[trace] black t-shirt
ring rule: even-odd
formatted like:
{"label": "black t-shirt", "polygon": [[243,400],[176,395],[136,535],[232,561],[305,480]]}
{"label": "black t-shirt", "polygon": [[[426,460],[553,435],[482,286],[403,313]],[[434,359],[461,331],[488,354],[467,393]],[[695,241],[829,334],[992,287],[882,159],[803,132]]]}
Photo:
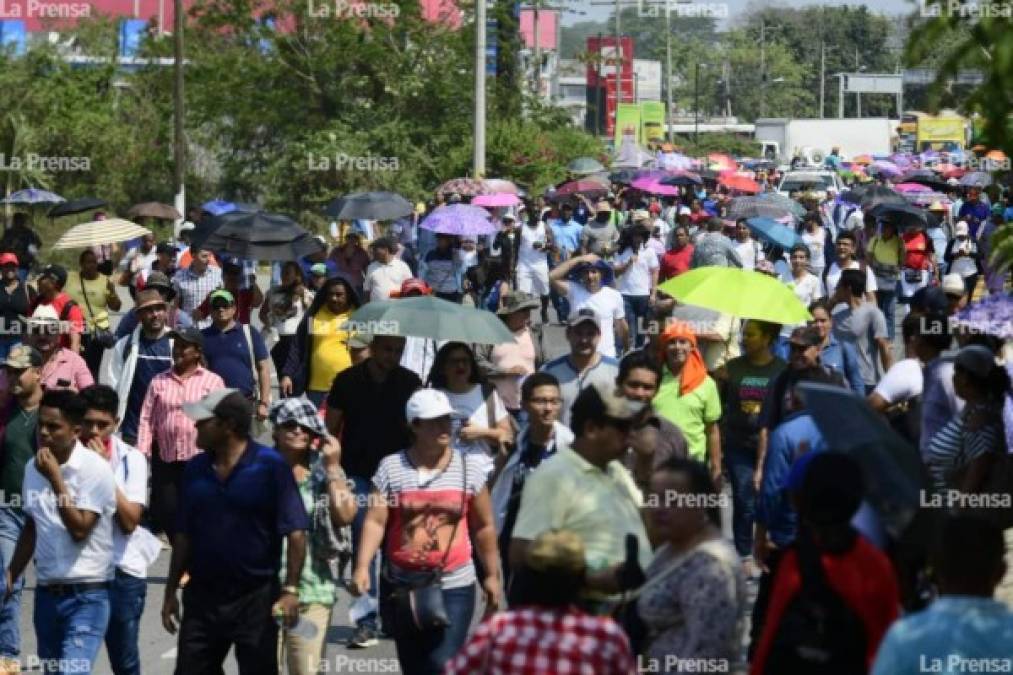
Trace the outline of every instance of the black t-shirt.
{"label": "black t-shirt", "polygon": [[729,447],[733,446],[740,450],[756,451],[760,426],[760,416],[762,405],[775,378],[787,366],[784,361],[776,357],[765,366],[755,366],[744,357],[739,357],[729,361],[726,365],[727,378],[725,383],[724,412],[722,419],[722,429],[723,439]]}
{"label": "black t-shirt", "polygon": [[343,371],[336,376],[327,398],[327,405],[342,412],[343,426],[341,437],[342,451],[342,467],[348,475],[371,479],[383,458],[409,446],[411,441],[405,414],[406,403],[414,391],[421,387],[421,382],[416,374],[400,366],[396,367],[383,382],[378,383],[368,374],[368,360]]}
{"label": "black t-shirt", "polygon": [[24,324],[20,317],[30,315],[30,309],[38,294],[32,288],[24,283],[18,283],[13,292],[8,293],[5,285],[0,284],[0,320],[4,321],[0,329],[0,336],[7,337],[24,334]]}

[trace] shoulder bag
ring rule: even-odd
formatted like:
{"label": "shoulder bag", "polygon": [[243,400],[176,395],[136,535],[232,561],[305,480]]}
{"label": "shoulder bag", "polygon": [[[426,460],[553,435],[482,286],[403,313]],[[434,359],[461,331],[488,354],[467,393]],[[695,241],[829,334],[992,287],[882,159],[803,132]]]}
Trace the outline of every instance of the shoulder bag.
{"label": "shoulder bag", "polygon": [[442,591],[442,578],[444,569],[459,526],[466,516],[465,508],[467,500],[467,461],[465,455],[452,449],[452,453],[460,455],[462,463],[462,482],[461,515],[455,523],[448,542],[448,546],[437,569],[425,575],[418,581],[406,583],[392,578],[388,567],[384,571],[385,582],[392,587],[388,597],[394,614],[393,618],[395,631],[409,631],[419,633],[444,629],[450,626],[451,622],[446,607]]}
{"label": "shoulder bag", "polygon": [[[84,282],[83,276],[79,276],[82,297],[84,298],[87,307],[91,325],[92,337],[91,339],[100,346],[103,350],[112,348],[116,344],[116,339],[113,333],[108,329],[108,312],[102,312],[105,316],[106,328],[100,328],[98,324],[100,317],[96,315],[90,303]],[[69,314],[69,308],[70,304],[69,301],[63,310]],[[64,320],[62,316],[60,320]]]}

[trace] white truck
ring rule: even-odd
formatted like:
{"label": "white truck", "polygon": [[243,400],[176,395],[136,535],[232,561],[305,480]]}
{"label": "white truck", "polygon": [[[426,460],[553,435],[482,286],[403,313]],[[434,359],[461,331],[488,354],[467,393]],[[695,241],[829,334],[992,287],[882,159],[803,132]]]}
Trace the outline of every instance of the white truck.
{"label": "white truck", "polygon": [[826,157],[834,147],[839,148],[841,158],[847,160],[859,155],[889,154],[892,150],[892,140],[895,124],[886,118],[820,119],[760,118],[755,123],[755,139],[760,143],[763,157],[784,164],[789,164],[793,158],[800,158],[803,164],[810,166],[822,166]]}

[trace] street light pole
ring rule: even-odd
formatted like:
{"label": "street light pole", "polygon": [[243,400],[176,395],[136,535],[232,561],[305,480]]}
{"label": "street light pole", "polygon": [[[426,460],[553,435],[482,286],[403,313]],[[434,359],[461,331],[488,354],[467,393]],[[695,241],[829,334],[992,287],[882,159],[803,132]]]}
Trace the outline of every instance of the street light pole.
{"label": "street light pole", "polygon": [[671,0],[666,0],[665,5],[665,14],[666,20],[665,25],[666,49],[666,139],[670,144],[673,139],[671,128],[672,124],[673,105],[672,100],[672,63],[671,40]]}
{"label": "street light pole", "polygon": [[760,33],[760,40],[761,44],[760,57],[761,86],[760,99],[760,111],[759,118],[765,117],[766,111],[766,83],[767,77],[765,61],[765,22],[761,20]]}
{"label": "street light pole", "polygon": [[476,43],[475,49],[474,112],[474,133],[473,178],[480,179],[485,175],[485,164],[486,82],[486,0],[477,0],[475,17]]}
{"label": "street light pole", "polygon": [[699,80],[700,64],[698,61],[695,65],[694,105],[694,145],[698,145],[699,117]]}
{"label": "street light pole", "polygon": [[[185,164],[186,160],[184,130],[184,64],[183,60],[184,46],[183,42],[184,12],[182,0],[174,0],[174,26],[173,30],[174,56],[173,104],[174,108],[174,139],[173,143],[175,207],[180,214],[186,214],[185,193]],[[179,221],[175,225],[174,237],[179,238]]]}

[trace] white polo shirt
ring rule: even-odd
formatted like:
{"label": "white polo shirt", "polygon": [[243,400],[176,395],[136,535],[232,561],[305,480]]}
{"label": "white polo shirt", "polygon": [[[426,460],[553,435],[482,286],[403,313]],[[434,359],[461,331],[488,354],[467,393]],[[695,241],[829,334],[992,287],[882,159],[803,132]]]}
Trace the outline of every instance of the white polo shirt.
{"label": "white polo shirt", "polygon": [[99,514],[98,521],[89,535],[82,542],[75,542],[67,530],[58,512],[56,496],[49,481],[38,471],[34,459],[26,465],[23,489],[26,513],[33,518],[36,529],[35,559],[39,584],[104,582],[112,579],[114,570],[112,519],[115,509],[115,480],[108,461],[78,442],[67,461],[60,468],[66,486],[75,507]]}
{"label": "white polo shirt", "polygon": [[[135,577],[146,578],[147,569],[161,551],[161,544],[157,538],[139,524],[131,534],[125,534],[118,522],[113,521],[113,542],[115,566],[122,571]],[[128,501],[147,506],[148,463],[145,457],[140,451],[124,442],[117,436],[112,436],[112,449],[109,466],[113,469],[116,486],[121,490]]]}

